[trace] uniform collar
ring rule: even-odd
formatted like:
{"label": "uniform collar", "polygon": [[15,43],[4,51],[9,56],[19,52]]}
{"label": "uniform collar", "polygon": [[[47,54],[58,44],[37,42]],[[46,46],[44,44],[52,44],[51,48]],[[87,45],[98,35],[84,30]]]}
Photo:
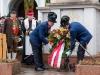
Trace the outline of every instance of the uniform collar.
{"label": "uniform collar", "polygon": [[48,21],[46,21],[46,26],[49,30],[50,29],[52,28],[48,28]]}
{"label": "uniform collar", "polygon": [[69,24],[69,30],[71,28],[71,24]]}

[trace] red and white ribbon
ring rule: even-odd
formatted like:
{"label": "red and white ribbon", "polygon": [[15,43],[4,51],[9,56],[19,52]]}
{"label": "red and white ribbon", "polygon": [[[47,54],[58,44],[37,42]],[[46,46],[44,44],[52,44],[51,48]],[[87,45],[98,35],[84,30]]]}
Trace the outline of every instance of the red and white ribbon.
{"label": "red and white ribbon", "polygon": [[52,67],[56,68],[60,68],[61,61],[62,55],[62,54],[64,50],[65,43],[63,41],[61,42],[60,42],[58,46],[54,49],[50,55],[48,62],[48,64]]}

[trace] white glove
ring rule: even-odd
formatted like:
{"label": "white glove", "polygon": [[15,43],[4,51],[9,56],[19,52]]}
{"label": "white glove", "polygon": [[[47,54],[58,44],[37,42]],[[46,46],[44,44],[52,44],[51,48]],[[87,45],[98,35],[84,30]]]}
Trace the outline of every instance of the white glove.
{"label": "white glove", "polygon": [[47,45],[50,50],[52,48],[51,44],[48,43]]}
{"label": "white glove", "polygon": [[70,49],[68,52],[66,52],[68,58],[72,53],[72,51]]}
{"label": "white glove", "polygon": [[78,51],[79,43],[77,42],[76,41],[75,46],[73,50],[73,51],[77,52]]}
{"label": "white glove", "polygon": [[31,34],[33,32],[31,31],[28,33]]}
{"label": "white glove", "polygon": [[18,41],[19,43],[21,40],[21,38],[19,38]]}

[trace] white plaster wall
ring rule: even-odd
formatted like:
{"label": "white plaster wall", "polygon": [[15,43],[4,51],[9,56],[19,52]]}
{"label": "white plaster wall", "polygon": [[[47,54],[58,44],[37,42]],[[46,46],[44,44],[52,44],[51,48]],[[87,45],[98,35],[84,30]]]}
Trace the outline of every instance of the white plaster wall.
{"label": "white plaster wall", "polygon": [[97,41],[96,45],[96,49],[97,49],[96,53],[99,54],[100,52],[100,11],[98,10],[96,10],[96,23],[95,28],[96,26],[96,43]]}
{"label": "white plaster wall", "polygon": [[[51,0],[51,3],[57,3],[70,2],[74,2],[85,1],[89,1],[87,0]],[[93,2],[98,2],[100,0],[89,0]]]}
{"label": "white plaster wall", "polygon": [[43,21],[47,21],[48,19],[47,15],[48,17],[48,12],[44,12],[43,15]]}
{"label": "white plaster wall", "polygon": [[[90,32],[93,36],[92,40],[91,38],[89,45],[88,43],[88,47],[87,50],[90,54],[95,55],[97,51],[95,50],[97,50],[96,47],[96,42],[97,44],[96,39],[96,25],[95,27],[96,23],[96,9],[94,8],[85,8],[84,11],[84,25]],[[87,52],[86,55],[88,55]]]}
{"label": "white plaster wall", "polygon": [[84,12],[83,8],[77,9],[78,8],[74,9],[61,9],[61,17],[65,15],[68,15],[70,18],[70,23],[75,21],[76,22],[81,22],[79,23],[84,24]]}
{"label": "white plaster wall", "polygon": [[[45,7],[45,0],[35,0],[37,3],[38,7]],[[38,9],[38,20],[42,20],[42,14]]]}
{"label": "white plaster wall", "polygon": [[[41,9],[41,10],[38,10],[38,20],[41,20],[42,23],[44,20],[46,20],[47,18],[43,17],[46,16],[48,12],[49,13],[51,10],[50,9]],[[46,14],[46,15],[45,15]]]}
{"label": "white plaster wall", "polygon": [[[6,15],[9,13],[9,7],[11,3],[13,1],[13,4],[10,6],[13,6],[16,1],[17,0],[13,0],[15,1],[11,0],[1,0],[0,7],[1,5],[1,13],[0,11],[1,15],[1,16]],[[39,8],[40,7],[45,7],[45,0],[35,0]],[[42,13],[38,12],[38,15],[41,16],[41,14]],[[41,19],[41,17],[37,17],[40,19]]]}
{"label": "white plaster wall", "polygon": [[0,11],[1,15],[2,16],[7,15],[7,0],[1,0],[1,5],[0,3],[1,7],[1,13]]}
{"label": "white plaster wall", "polygon": [[[1,4],[0,2],[1,6],[1,13],[0,11],[1,15],[2,16],[7,15],[9,12],[9,10],[10,2],[11,4],[12,0],[1,0]],[[15,2],[16,0],[13,1]],[[12,5],[13,7],[13,4]]]}

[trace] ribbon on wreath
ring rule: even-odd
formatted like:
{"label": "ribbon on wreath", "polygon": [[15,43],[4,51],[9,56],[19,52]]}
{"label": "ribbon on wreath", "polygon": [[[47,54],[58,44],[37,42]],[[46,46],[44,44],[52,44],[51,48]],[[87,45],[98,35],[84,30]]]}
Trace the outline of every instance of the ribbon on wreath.
{"label": "ribbon on wreath", "polygon": [[59,46],[56,46],[50,55],[49,59],[48,60],[48,65],[55,68],[60,68],[61,61],[63,50],[64,52],[64,48],[65,44],[64,41],[61,42],[57,45]]}

